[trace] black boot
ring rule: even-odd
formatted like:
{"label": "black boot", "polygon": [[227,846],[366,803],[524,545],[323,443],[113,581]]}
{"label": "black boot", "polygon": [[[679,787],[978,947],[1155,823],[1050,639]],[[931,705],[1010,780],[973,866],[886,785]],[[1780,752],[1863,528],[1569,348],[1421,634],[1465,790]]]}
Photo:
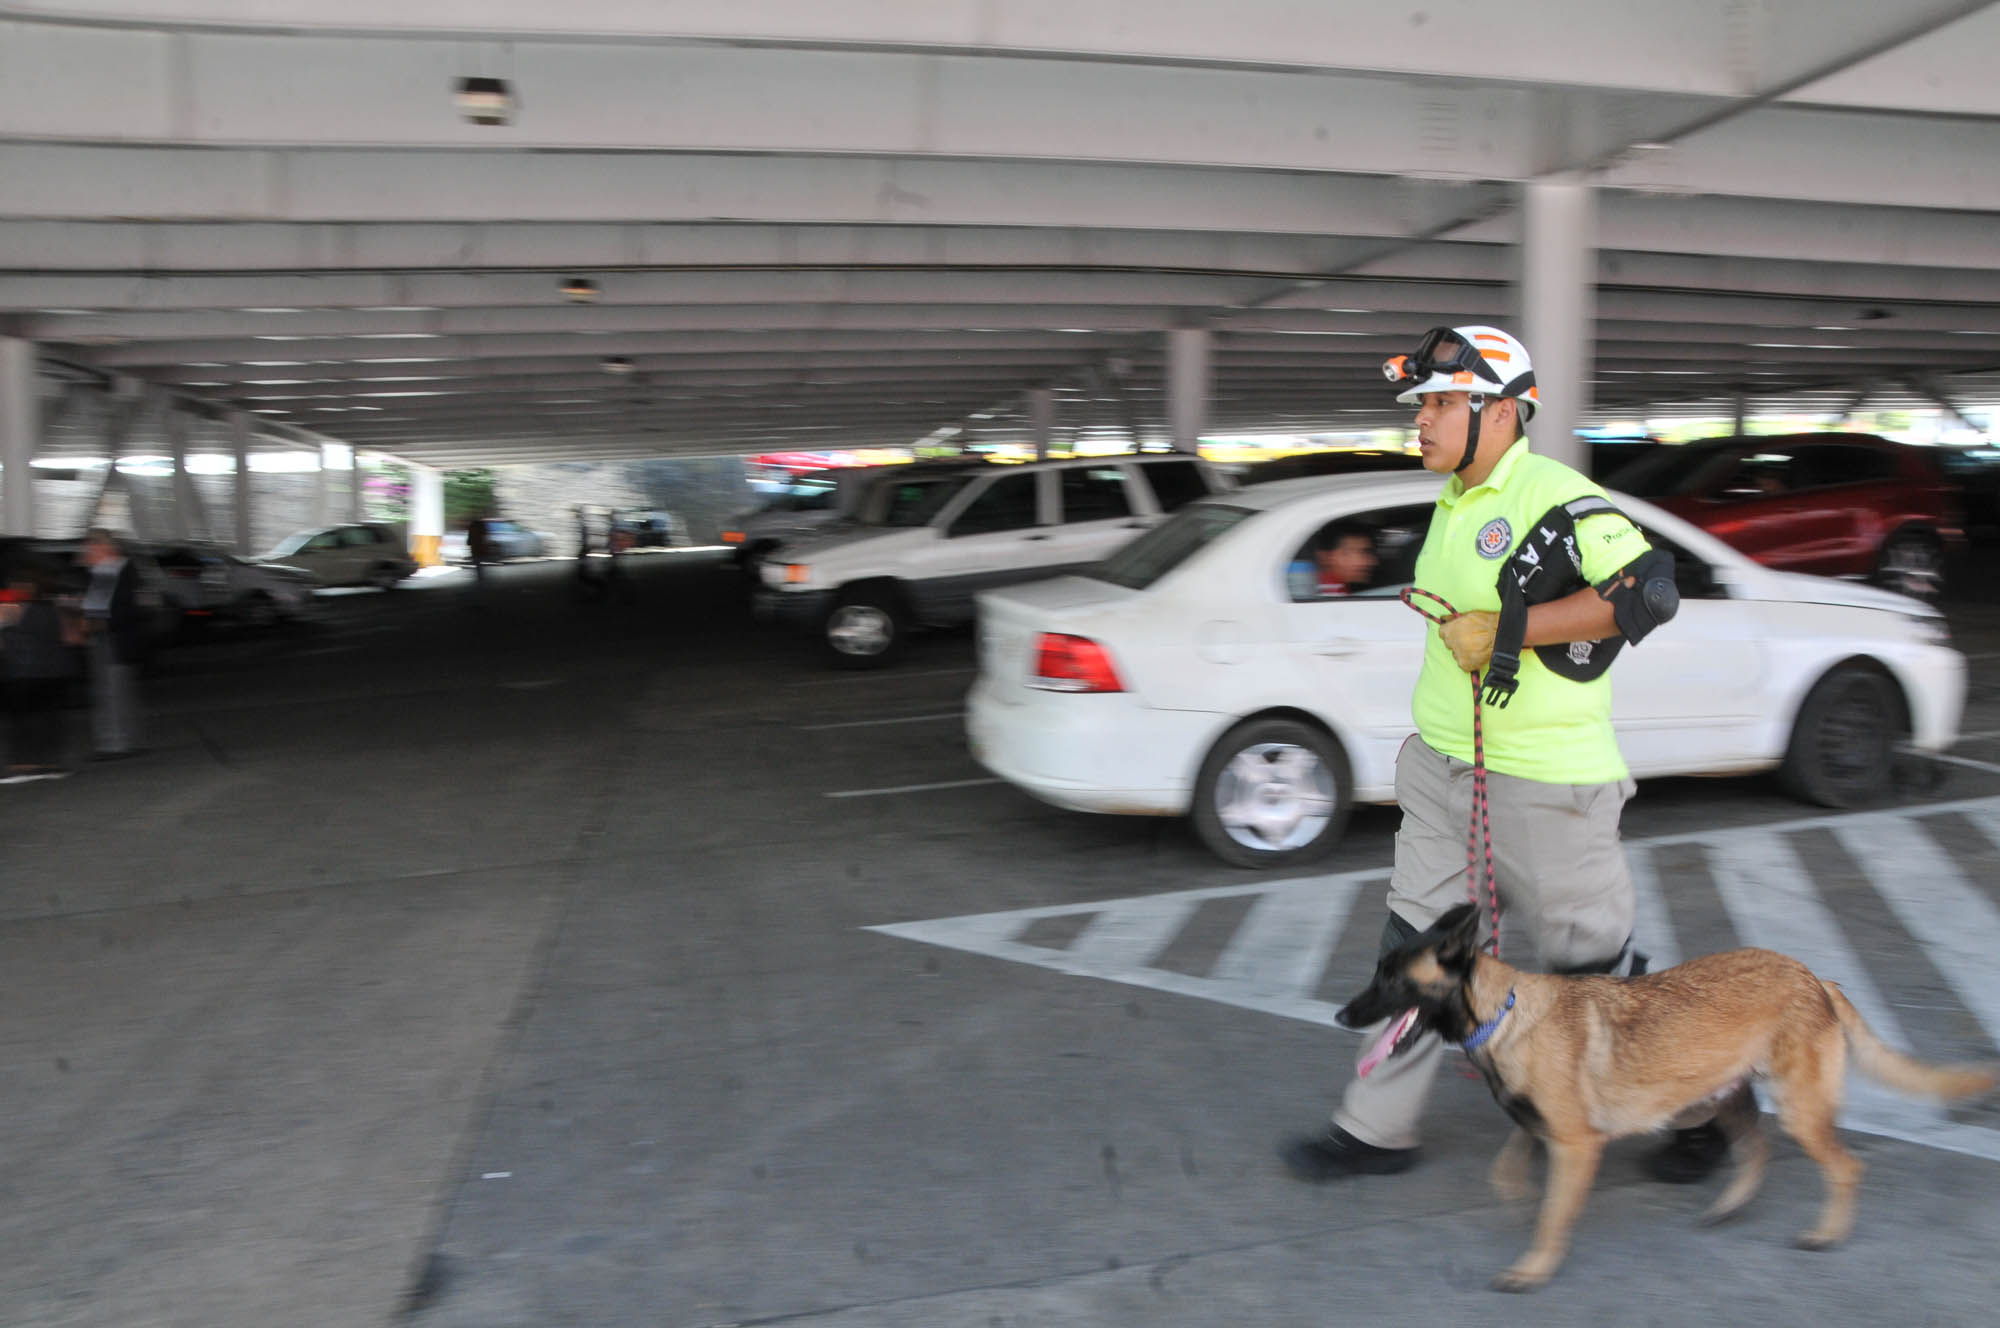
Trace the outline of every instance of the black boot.
{"label": "black boot", "polygon": [[1317,1183],[1361,1174],[1379,1175],[1394,1174],[1409,1170],[1415,1163],[1419,1150],[1415,1148],[1397,1149],[1381,1148],[1362,1141],[1337,1126],[1330,1126],[1323,1134],[1291,1141],[1279,1151],[1288,1172],[1299,1180]]}
{"label": "black boot", "polygon": [[1676,1130],[1668,1141],[1645,1157],[1643,1165],[1648,1175],[1662,1182],[1680,1184],[1697,1182],[1711,1175],[1728,1156],[1729,1146],[1726,1134],[1712,1121],[1698,1126]]}

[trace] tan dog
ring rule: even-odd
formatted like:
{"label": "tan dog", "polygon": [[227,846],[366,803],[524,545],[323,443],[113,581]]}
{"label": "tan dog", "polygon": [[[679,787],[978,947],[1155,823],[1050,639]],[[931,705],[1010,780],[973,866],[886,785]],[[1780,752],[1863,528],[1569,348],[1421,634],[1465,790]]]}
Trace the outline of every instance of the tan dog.
{"label": "tan dog", "polygon": [[1736,1214],[1762,1182],[1768,1151],[1749,1082],[1766,1077],[1777,1089],[1780,1124],[1823,1169],[1828,1191],[1818,1222],[1797,1238],[1801,1248],[1826,1249],[1849,1235],[1863,1165],[1840,1145],[1835,1130],[1849,1049],[1864,1075],[1908,1094],[1954,1099],[1989,1091],[2000,1076],[1992,1066],[1929,1067],[1886,1045],[1872,1032],[1839,988],[1790,958],[1767,950],[1743,949],[1695,959],[1656,974],[1627,978],[1532,975],[1478,952],[1478,910],[1465,903],[1380,960],[1373,982],[1337,1016],[1350,1029],[1391,1021],[1364,1061],[1364,1072],[1429,1030],[1464,1047],[1518,1127],[1494,1163],[1489,1179],[1504,1198],[1527,1198],[1533,1138],[1548,1145],[1549,1173],[1533,1246],[1493,1284],[1511,1292],[1538,1288],[1559,1268],[1606,1143],[1611,1139],[1714,1117],[1730,1138],[1735,1175],[1703,1219],[1715,1223]]}

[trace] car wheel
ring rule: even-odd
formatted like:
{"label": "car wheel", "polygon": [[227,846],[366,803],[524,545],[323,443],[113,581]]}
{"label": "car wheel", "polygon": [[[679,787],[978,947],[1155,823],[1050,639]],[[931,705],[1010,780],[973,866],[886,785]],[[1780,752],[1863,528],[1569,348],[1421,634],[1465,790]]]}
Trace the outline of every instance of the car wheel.
{"label": "car wheel", "polygon": [[820,636],[822,650],[829,662],[838,667],[859,669],[880,667],[891,663],[903,652],[910,623],[898,596],[889,590],[871,587],[842,592],[822,622]]}
{"label": "car wheel", "polygon": [[395,567],[388,564],[380,564],[369,571],[368,584],[385,591],[395,589],[402,579],[402,573]]}
{"label": "car wheel", "polygon": [[1226,733],[1207,756],[1196,781],[1192,818],[1200,839],[1222,860],[1241,867],[1269,868],[1309,861],[1327,852],[1340,838],[1352,807],[1348,763],[1339,742],[1321,729],[1296,719],[1269,718],[1247,721]]}
{"label": "car wheel", "polygon": [[1901,709],[1892,681],[1876,669],[1848,663],[1832,670],[1810,690],[1800,710],[1779,776],[1789,791],[1804,801],[1835,808],[1853,808],[1876,802],[1888,791],[1891,782],[1893,748],[1902,727]]}
{"label": "car wheel", "polygon": [[1943,547],[1936,535],[1926,530],[1913,529],[1898,532],[1886,541],[1879,555],[1874,581],[1885,588],[1929,602],[1934,602],[1940,597],[1944,581],[1945,558]]}

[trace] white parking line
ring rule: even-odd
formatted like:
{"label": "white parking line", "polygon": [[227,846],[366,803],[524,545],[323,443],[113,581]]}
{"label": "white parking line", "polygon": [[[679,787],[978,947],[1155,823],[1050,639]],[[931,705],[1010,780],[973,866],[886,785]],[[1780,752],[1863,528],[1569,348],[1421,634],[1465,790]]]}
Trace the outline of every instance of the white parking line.
{"label": "white parking line", "polygon": [[939,721],[960,719],[963,715],[962,711],[912,715],[873,719],[845,721],[795,726],[799,731],[821,731],[876,726]]}
{"label": "white parking line", "polygon": [[926,783],[882,788],[826,792],[823,797],[840,799],[960,788],[998,784],[1004,782],[997,778],[974,779]]}

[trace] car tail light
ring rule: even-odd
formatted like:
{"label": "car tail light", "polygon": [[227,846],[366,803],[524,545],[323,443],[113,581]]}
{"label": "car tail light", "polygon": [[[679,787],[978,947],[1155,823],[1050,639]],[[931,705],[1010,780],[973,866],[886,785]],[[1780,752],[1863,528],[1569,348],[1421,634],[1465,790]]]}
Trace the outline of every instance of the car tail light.
{"label": "car tail light", "polygon": [[744,542],[745,532],[734,530],[726,530],[721,533],[723,543],[732,545]]}
{"label": "car tail light", "polygon": [[1043,633],[1037,638],[1035,671],[1030,686],[1055,691],[1100,693],[1123,692],[1125,688],[1109,655],[1100,644],[1087,638],[1065,634]]}

